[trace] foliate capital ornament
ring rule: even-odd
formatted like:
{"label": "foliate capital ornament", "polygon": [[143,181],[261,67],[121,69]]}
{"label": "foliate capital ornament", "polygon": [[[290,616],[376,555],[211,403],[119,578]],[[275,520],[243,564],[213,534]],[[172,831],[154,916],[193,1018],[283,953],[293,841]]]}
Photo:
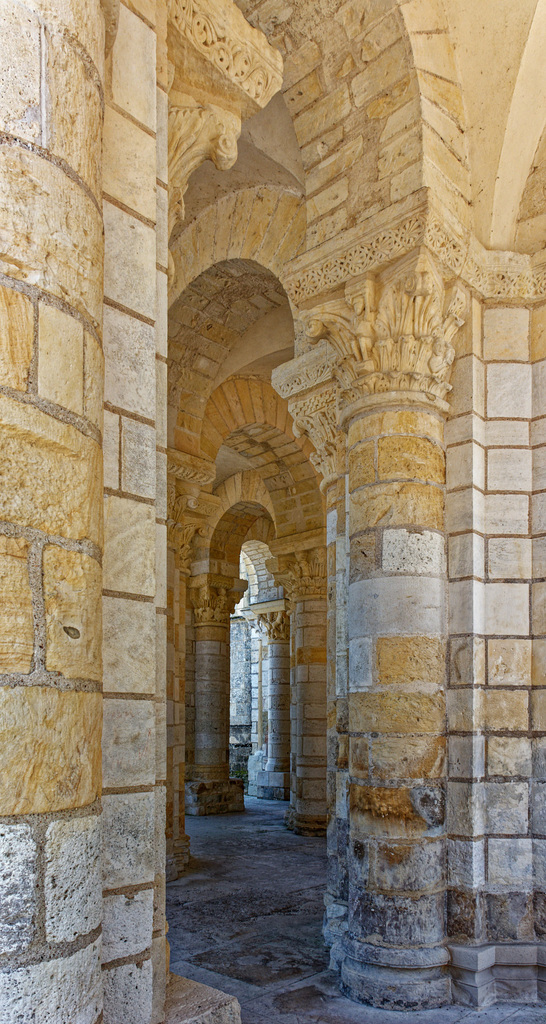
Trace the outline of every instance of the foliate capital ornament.
{"label": "foliate capital ornament", "polygon": [[169,98],[168,130],[169,222],[168,228],[170,237],[177,222],[182,221],[185,215],[184,198],[191,173],[206,160],[210,159],[219,170],[229,170],[237,160],[237,142],[241,129],[241,119],[238,114],[210,103],[202,103],[190,95],[171,91]]}
{"label": "foliate capital ornament", "polygon": [[290,638],[290,616],[288,612],[284,610],[279,610],[256,615],[257,622],[260,628],[265,634],[269,642],[289,642]]}
{"label": "foliate capital ornament", "polygon": [[176,564],[179,571],[184,575],[189,575],[191,570],[191,548],[192,542],[195,536],[206,536],[206,528],[202,527],[195,523],[184,523],[169,519],[167,521],[167,541],[169,546],[174,549]]}
{"label": "foliate capital ornament", "polygon": [[311,392],[304,397],[289,401],[289,410],[293,420],[293,429],[296,437],[303,435],[309,436],[315,450],[309,457],[312,465],[323,478],[320,489],[324,490],[337,479],[340,471],[340,457],[344,448],[344,439],[339,429],[338,423],[339,417],[338,413],[337,388],[329,387],[324,389]]}
{"label": "foliate capital ornament", "polygon": [[219,624],[226,624],[234,610],[244,591],[233,588],[230,584],[235,582],[218,578],[203,583],[191,589],[190,595],[196,625]]}
{"label": "foliate capital ornament", "polygon": [[307,332],[311,341],[329,340],[337,355],[335,372],[340,385],[342,404],[350,403],[365,395],[396,391],[416,392],[446,409],[446,397],[451,390],[449,380],[455,352],[452,342],[464,319],[466,295],[458,283],[446,291],[440,276],[426,252],[420,252],[415,260],[397,268],[396,275],[382,284],[371,273],[345,286],[345,298],[326,302],[308,315]]}
{"label": "foliate capital ornament", "polygon": [[282,556],[266,561],[266,568],[272,573],[278,586],[282,586],[287,597],[292,602],[308,597],[325,597],[327,588],[327,575],[326,552],[324,548],[304,549],[291,556]]}

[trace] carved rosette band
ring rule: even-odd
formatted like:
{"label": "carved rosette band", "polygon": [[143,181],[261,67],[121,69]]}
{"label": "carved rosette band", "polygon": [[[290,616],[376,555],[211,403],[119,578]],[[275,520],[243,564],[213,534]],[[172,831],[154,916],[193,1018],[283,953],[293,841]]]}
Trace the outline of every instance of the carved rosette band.
{"label": "carved rosette band", "polygon": [[291,556],[282,556],[266,561],[266,567],[273,575],[278,586],[282,586],[286,596],[291,603],[309,597],[326,597],[327,577],[326,552],[323,548],[302,550]]}
{"label": "carved rosette band", "polygon": [[282,610],[258,614],[256,615],[257,623],[261,631],[267,636],[268,642],[289,642],[290,636],[290,617],[289,612]]}
{"label": "carved rosette band", "polygon": [[374,275],[366,275],[363,280],[346,285],[344,299],[327,302],[310,312],[307,323],[307,333],[312,343],[325,339],[332,345],[337,357],[334,372],[340,386],[342,405],[346,405],[366,395],[395,391],[417,392],[444,408],[446,397],[451,389],[449,379],[455,352],[452,342],[462,323],[467,300],[463,290],[457,283],[446,292],[441,278],[427,253],[419,254],[413,265],[402,268],[394,279],[379,286]]}

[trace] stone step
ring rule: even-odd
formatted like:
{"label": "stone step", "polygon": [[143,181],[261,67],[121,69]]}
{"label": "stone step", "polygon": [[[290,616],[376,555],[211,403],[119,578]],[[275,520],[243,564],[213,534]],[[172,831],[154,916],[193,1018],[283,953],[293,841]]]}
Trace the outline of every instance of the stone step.
{"label": "stone step", "polygon": [[167,991],[166,1012],[165,1024],[241,1024],[241,1015],[240,1006],[237,998],[210,987],[171,973],[169,979]]}

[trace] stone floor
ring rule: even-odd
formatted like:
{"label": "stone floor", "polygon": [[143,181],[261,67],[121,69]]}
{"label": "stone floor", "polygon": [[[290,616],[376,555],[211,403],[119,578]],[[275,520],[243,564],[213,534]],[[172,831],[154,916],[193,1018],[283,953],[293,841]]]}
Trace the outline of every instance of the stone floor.
{"label": "stone floor", "polygon": [[192,858],[187,875],[167,887],[167,910],[172,972],[238,996],[241,1006],[243,1024],[460,1024],[546,1024],[546,1007],[503,1005],[476,1012],[457,1005],[428,1012],[404,1013],[376,1010],[352,1002],[340,995],[336,976],[328,970],[328,954],[323,945],[321,931],[326,861],[324,840],[299,838],[283,828],[284,803],[245,798],[246,813],[186,819],[187,832],[191,835]]}

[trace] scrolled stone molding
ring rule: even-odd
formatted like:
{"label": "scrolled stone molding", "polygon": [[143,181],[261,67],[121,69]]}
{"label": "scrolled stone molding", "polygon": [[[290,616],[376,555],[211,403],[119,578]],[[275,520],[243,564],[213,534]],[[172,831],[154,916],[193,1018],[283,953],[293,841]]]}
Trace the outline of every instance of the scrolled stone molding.
{"label": "scrolled stone molding", "polygon": [[184,198],[191,173],[206,160],[210,159],[219,170],[229,170],[237,160],[237,143],[241,130],[241,117],[236,113],[210,103],[201,103],[190,95],[171,91],[169,99],[168,132],[169,215],[168,231],[170,237],[177,222],[182,221],[185,215]]}
{"label": "scrolled stone molding", "polygon": [[282,586],[286,595],[291,603],[311,596],[326,597],[327,577],[326,552],[323,547],[296,552],[291,556],[280,556],[266,561],[266,567],[274,577],[278,586]]}
{"label": "scrolled stone molding", "polygon": [[204,486],[213,482],[216,474],[216,468],[214,463],[197,456],[173,449],[167,449],[167,473],[178,480]]}
{"label": "scrolled stone molding", "polygon": [[308,334],[311,340],[329,340],[337,356],[335,372],[340,384],[342,405],[352,402],[364,395],[396,391],[417,392],[447,409],[445,399],[451,389],[449,381],[455,350],[452,343],[456,333],[464,322],[463,315],[466,308],[466,295],[458,282],[446,291],[441,277],[426,250],[420,250],[410,261],[404,260],[387,281],[381,282],[372,274],[346,284],[345,297],[317,305],[308,315]]}
{"label": "scrolled stone molding", "polygon": [[288,612],[283,610],[269,612],[256,614],[256,621],[260,630],[264,632],[269,642],[288,642],[290,638],[290,616]]}
{"label": "scrolled stone molding", "polygon": [[316,450],[308,456],[314,467],[323,477],[320,487],[323,491],[337,479],[339,467],[340,443],[342,439],[339,429],[339,420],[337,388],[333,386],[308,393],[305,397],[289,402],[289,412],[293,419],[293,429],[296,437],[304,435],[309,437]]}
{"label": "scrolled stone molding", "polygon": [[264,34],[250,25],[232,0],[168,0],[168,15],[171,27],[178,32],[184,44],[201,57],[203,64],[209,64],[222,79],[247,97],[251,108],[248,113],[266,105],[282,85],[283,62],[280,53],[269,45]]}

